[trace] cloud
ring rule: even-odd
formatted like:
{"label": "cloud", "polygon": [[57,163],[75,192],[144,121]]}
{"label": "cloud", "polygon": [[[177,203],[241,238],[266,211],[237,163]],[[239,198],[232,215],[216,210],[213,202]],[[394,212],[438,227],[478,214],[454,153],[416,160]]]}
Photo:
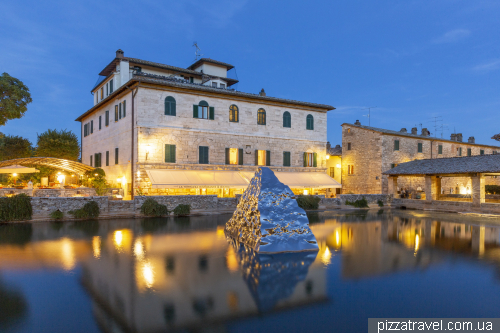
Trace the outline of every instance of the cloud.
{"label": "cloud", "polygon": [[496,59],[487,63],[484,63],[476,66],[472,68],[475,71],[482,72],[486,72],[495,70],[500,69],[500,59]]}
{"label": "cloud", "polygon": [[453,43],[468,37],[471,33],[469,30],[465,29],[456,29],[447,32],[443,35],[433,40],[433,43],[437,44],[452,43]]}

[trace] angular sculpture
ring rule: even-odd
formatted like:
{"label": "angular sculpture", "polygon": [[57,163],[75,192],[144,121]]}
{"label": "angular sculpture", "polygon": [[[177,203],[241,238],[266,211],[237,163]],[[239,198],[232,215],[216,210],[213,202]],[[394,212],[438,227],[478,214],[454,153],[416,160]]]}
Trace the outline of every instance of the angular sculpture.
{"label": "angular sculpture", "polygon": [[290,188],[279,181],[272,170],[266,167],[261,167],[256,173],[242,197],[231,219],[227,222],[225,227],[226,235],[260,253],[296,252],[303,251],[318,251],[318,246],[315,237],[309,227],[309,222],[305,211],[299,207],[293,193]]}

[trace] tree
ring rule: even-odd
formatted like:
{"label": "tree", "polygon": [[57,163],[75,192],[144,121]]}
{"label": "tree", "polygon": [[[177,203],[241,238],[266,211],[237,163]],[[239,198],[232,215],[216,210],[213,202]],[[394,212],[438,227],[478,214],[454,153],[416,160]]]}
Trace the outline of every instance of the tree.
{"label": "tree", "polygon": [[27,139],[23,138],[19,136],[12,136],[8,135],[0,138],[0,161],[6,160],[28,157],[32,156],[32,151],[33,151],[31,142]]}
{"label": "tree", "polygon": [[80,147],[77,136],[73,132],[65,130],[52,130],[50,129],[45,132],[37,136],[37,141],[36,156],[41,157],[53,157],[77,161],[80,154]]}
{"label": "tree", "polygon": [[8,120],[21,118],[27,110],[27,105],[32,102],[31,96],[28,87],[23,84],[23,82],[13,77],[6,73],[3,73],[0,77],[0,126],[5,125]]}

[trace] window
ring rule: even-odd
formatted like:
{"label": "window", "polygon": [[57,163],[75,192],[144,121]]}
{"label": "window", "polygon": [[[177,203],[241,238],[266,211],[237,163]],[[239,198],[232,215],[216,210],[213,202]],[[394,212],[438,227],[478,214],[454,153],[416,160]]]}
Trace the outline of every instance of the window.
{"label": "window", "polygon": [[118,105],[115,105],[115,122],[117,122],[119,118],[118,117]]}
{"label": "window", "polygon": [[422,153],[423,151],[423,145],[422,143],[418,143],[417,146],[417,151],[418,153]]}
{"label": "window", "polygon": [[484,150],[480,150],[480,155],[484,155]]}
{"label": "window", "polygon": [[229,121],[232,122],[239,122],[239,110],[237,106],[233,104],[233,105],[230,106],[229,111]]}
{"label": "window", "polygon": [[442,145],[438,145],[438,154],[443,154],[443,146]]}
{"label": "window", "polygon": [[257,121],[258,125],[266,125],[266,111],[262,108],[261,107],[258,111],[257,117]]}
{"label": "window", "polygon": [[348,165],[348,175],[353,175],[354,173],[354,166],[352,165]]}
{"label": "window", "polygon": [[169,96],[165,98],[165,115],[176,116],[176,101],[173,96]]}
{"label": "window", "polygon": [[88,134],[87,133],[87,124],[84,124],[83,127],[83,132],[85,134],[83,134],[85,138]]}
{"label": "window", "polygon": [[347,130],[348,135],[349,134],[351,133],[351,129],[349,127]]}
{"label": "window", "polygon": [[317,155],[316,153],[312,153],[304,152],[304,162],[303,166],[306,167],[317,167]]}
{"label": "window", "polygon": [[458,148],[457,149],[457,156],[462,156],[462,148],[460,147]]}
{"label": "window", "polygon": [[221,88],[225,89],[226,87],[226,85],[221,83],[220,84],[220,88]]}
{"label": "window", "polygon": [[119,119],[122,119],[122,103],[119,103]]}
{"label": "window", "polygon": [[197,105],[193,105],[193,118],[207,119],[214,120],[214,107],[209,107],[209,104],[205,101],[199,101],[201,102]]}
{"label": "window", "polygon": [[106,164],[104,165],[109,166],[109,151],[106,151],[106,158],[105,156],[106,160],[105,162]]}
{"label": "window", "polygon": [[491,152],[493,153],[491,154],[497,154],[497,151],[495,150]]}
{"label": "window", "polygon": [[472,156],[471,148],[468,148],[467,151],[467,156]]}
{"label": "window", "polygon": [[90,133],[93,134],[93,120],[91,120],[90,125],[91,123],[90,128]]}
{"label": "window", "polygon": [[329,170],[329,174],[331,178],[334,178],[335,176],[335,169],[334,167],[330,167]]}
{"label": "window", "polygon": [[126,100],[125,100],[122,102],[123,106],[123,118],[127,117],[126,116]]}
{"label": "window", "polygon": [[105,111],[105,126],[109,126],[109,111]]}
{"label": "window", "polygon": [[291,116],[289,112],[287,111],[286,110],[283,114],[283,127],[286,128],[291,128]]}
{"label": "window", "polygon": [[291,155],[290,157],[291,153],[289,152],[283,152],[283,166],[290,167],[291,165]]}
{"label": "window", "polygon": [[93,166],[93,157],[94,156],[90,155],[90,166]]}
{"label": "window", "polygon": [[102,126],[102,116],[99,116],[99,130],[101,130]]}
{"label": "window", "polygon": [[394,151],[399,151],[399,140],[395,140],[394,143]]}
{"label": "window", "polygon": [[218,88],[217,87],[217,82],[212,82],[212,87]]}
{"label": "window", "polygon": [[98,153],[94,154],[94,167],[99,168],[101,167],[101,153]]}
{"label": "window", "polygon": [[242,165],[243,163],[243,149],[233,148],[226,148],[225,151],[225,163],[228,165]]}
{"label": "window", "polygon": [[113,93],[113,80],[110,80],[109,83],[110,94]]}
{"label": "window", "polygon": [[106,96],[110,95],[109,94],[109,87],[107,82],[106,84]]}
{"label": "window", "polygon": [[115,164],[116,166],[119,162],[119,148],[115,148]]}
{"label": "window", "polygon": [[349,141],[347,145],[347,150],[351,150],[351,144]]}
{"label": "window", "polygon": [[209,164],[209,147],[205,146],[200,146],[199,149],[199,164]]}
{"label": "window", "polygon": [[314,120],[313,116],[309,114],[308,116],[307,114],[306,121],[306,129],[309,130],[314,130]]}
{"label": "window", "polygon": [[391,169],[396,167],[399,165],[394,163],[392,164],[391,165]]}
{"label": "window", "polygon": [[104,89],[102,86],[100,90],[101,94],[101,101],[104,97]]}
{"label": "window", "polygon": [[260,166],[270,166],[270,151],[268,150],[255,150],[255,165]]}
{"label": "window", "polygon": [[174,145],[166,144],[165,147],[165,163],[176,163],[176,146]]}

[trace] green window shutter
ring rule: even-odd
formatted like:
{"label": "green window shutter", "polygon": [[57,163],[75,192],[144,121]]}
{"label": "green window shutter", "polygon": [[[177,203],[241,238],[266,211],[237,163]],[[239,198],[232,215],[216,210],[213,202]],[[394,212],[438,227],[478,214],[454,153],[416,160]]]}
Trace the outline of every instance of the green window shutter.
{"label": "green window shutter", "polygon": [[459,156],[462,156],[462,149],[460,146],[459,151]]}
{"label": "green window shutter", "polygon": [[395,140],[394,143],[394,150],[397,151],[399,150],[399,140]]}
{"label": "green window shutter", "polygon": [[442,154],[442,145],[439,145],[438,148],[438,154]]}
{"label": "green window shutter", "polygon": [[418,151],[420,154],[423,150],[422,147],[422,143],[418,143]]}
{"label": "green window shutter", "polygon": [[228,165],[230,164],[230,148],[225,148],[225,164]]}
{"label": "green window shutter", "polygon": [[165,162],[168,163],[175,163],[176,161],[176,146],[174,145],[170,145],[166,144],[165,147]]}
{"label": "green window shutter", "polygon": [[484,155],[484,150],[480,150],[480,155]]}
{"label": "green window shutter", "polygon": [[91,120],[91,135],[93,132],[93,120]]}
{"label": "green window shutter", "polygon": [[255,150],[255,164],[257,167],[258,163],[258,150]]}
{"label": "green window shutter", "polygon": [[199,163],[202,164],[208,164],[209,162],[209,147],[205,146],[200,146],[199,149]]}
{"label": "green window shutter", "polygon": [[199,149],[199,164],[202,164],[203,162],[203,147],[200,146]]}
{"label": "green window shutter", "polygon": [[313,167],[317,167],[317,153],[313,153]]}
{"label": "green window shutter", "polygon": [[283,152],[283,166],[287,166],[286,157],[286,152]]}
{"label": "green window shutter", "polygon": [[122,105],[123,104],[119,103],[119,119],[122,119]]}
{"label": "green window shutter", "polygon": [[271,164],[271,154],[270,150],[266,150],[266,166],[270,166]]}
{"label": "green window shutter", "polygon": [[115,105],[115,122],[118,121],[118,105]]}
{"label": "green window shutter", "polygon": [[124,100],[123,103],[123,117],[126,117],[126,100]]}
{"label": "green window shutter", "polygon": [[193,105],[193,118],[198,118],[198,105]]}
{"label": "green window shutter", "polygon": [[283,166],[287,166],[287,167],[291,166],[290,163],[290,152],[283,152]]}
{"label": "green window shutter", "polygon": [[165,99],[164,106],[164,110],[165,108],[164,113],[166,115],[170,115],[171,113],[170,107],[171,103],[169,102],[168,97]]}
{"label": "green window shutter", "polygon": [[239,163],[237,164],[242,165],[243,165],[243,149],[239,148],[241,149],[238,149],[238,155]]}
{"label": "green window shutter", "polygon": [[172,163],[176,163],[176,145],[171,145],[170,152],[170,156],[171,154],[170,158]]}
{"label": "green window shutter", "polygon": [[94,165],[96,168],[99,167],[98,164],[98,155],[96,152],[94,155],[94,164],[96,165]]}
{"label": "green window shutter", "polygon": [[110,89],[109,87],[110,91],[110,95],[113,91],[113,80],[110,80],[109,85]]}
{"label": "green window shutter", "polygon": [[165,161],[166,163],[170,162],[170,145],[166,144],[165,145]]}
{"label": "green window shutter", "polygon": [[106,166],[109,166],[109,151],[106,151]]}
{"label": "green window shutter", "polygon": [[210,120],[214,120],[214,107],[209,107],[209,118]]}
{"label": "green window shutter", "polygon": [[471,150],[469,147],[467,150],[467,156],[471,156],[472,154],[471,155]]}
{"label": "green window shutter", "polygon": [[93,163],[92,162],[93,158],[92,154],[91,156],[90,154],[90,166],[94,166],[92,165]]}
{"label": "green window shutter", "polygon": [[119,164],[119,154],[118,156],[119,152],[119,148],[115,148],[115,164]]}
{"label": "green window shutter", "polygon": [[175,116],[176,116],[176,102],[174,98],[172,102],[171,100],[170,107],[170,115]]}
{"label": "green window shutter", "polygon": [[307,157],[307,152],[304,152],[303,155],[303,166],[306,167],[307,167],[307,159],[308,155]]}

